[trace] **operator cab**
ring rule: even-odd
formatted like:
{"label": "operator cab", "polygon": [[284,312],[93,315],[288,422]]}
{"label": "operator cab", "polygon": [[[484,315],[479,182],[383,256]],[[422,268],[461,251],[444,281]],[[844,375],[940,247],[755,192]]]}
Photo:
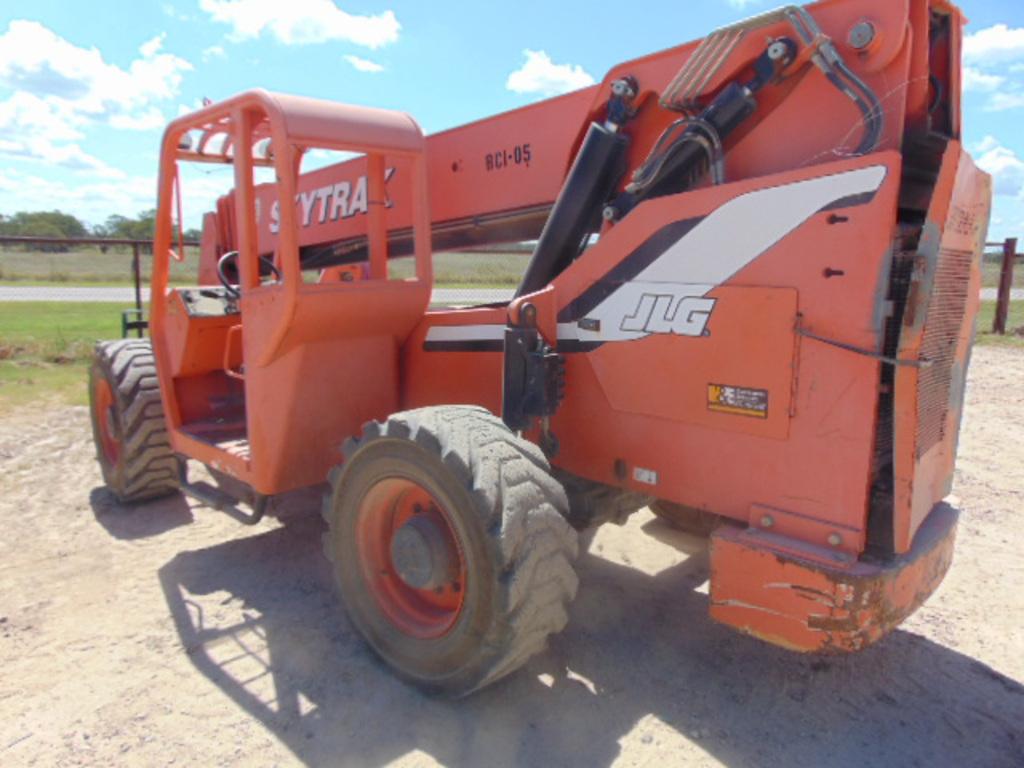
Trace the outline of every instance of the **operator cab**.
{"label": "operator cab", "polygon": [[[397,350],[426,309],[431,287],[429,236],[422,132],[405,114],[251,91],[171,122],[164,137],[157,222],[150,329],[174,451],[244,482],[258,494],[272,494],[322,482],[329,466],[320,466],[337,446],[319,445],[333,436],[356,433],[363,422],[398,409]],[[216,284],[169,289],[174,221],[178,169],[183,162],[232,164],[234,188],[222,210],[228,247],[217,258]],[[299,187],[303,161],[314,149],[362,154],[359,199],[365,216],[341,216],[351,210]],[[318,272],[319,282],[310,282],[301,259],[303,223],[315,215],[327,219],[334,214],[350,239],[361,240],[367,264]],[[416,276],[402,280],[387,279],[388,194],[405,194],[417,216],[409,239],[416,254]],[[394,182],[385,193],[387,169],[401,164],[406,190]],[[259,168],[271,169],[274,183],[258,183]],[[212,284],[211,275],[200,275],[200,282]],[[303,174],[302,184],[317,173]]]}

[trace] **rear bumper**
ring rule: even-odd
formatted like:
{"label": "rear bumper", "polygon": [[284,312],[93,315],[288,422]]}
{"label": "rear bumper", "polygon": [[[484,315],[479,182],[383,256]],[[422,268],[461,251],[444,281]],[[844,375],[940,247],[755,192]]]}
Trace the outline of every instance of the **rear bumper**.
{"label": "rear bumper", "polygon": [[711,618],[771,643],[802,652],[848,652],[860,650],[890,632],[923,603],[940,584],[951,562],[959,512],[943,502],[934,507],[915,535],[910,551],[886,563],[844,562],[841,555],[813,548],[802,548],[777,536],[723,525],[711,536]]}

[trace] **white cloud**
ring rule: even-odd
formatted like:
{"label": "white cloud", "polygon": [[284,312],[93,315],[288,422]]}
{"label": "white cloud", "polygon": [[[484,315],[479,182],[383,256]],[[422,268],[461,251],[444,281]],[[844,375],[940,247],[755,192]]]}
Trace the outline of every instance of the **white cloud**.
{"label": "white cloud", "polygon": [[164,3],[161,7],[164,14],[171,18],[181,21],[191,21],[191,16],[179,10],[171,3]]}
{"label": "white cloud", "polygon": [[376,73],[385,70],[384,66],[374,61],[363,58],[353,55],[346,55],[342,57],[357,70],[361,72]]}
{"label": "white cloud", "polygon": [[594,84],[595,79],[579,65],[555,64],[546,52],[527,49],[523,51],[526,60],[523,65],[508,76],[506,86],[508,90],[518,93],[534,93],[546,96],[552,96],[578,89]]}
{"label": "white cloud", "polygon": [[972,151],[976,153],[985,153],[1001,145],[993,135],[986,135],[983,139],[971,147]]}
{"label": "white cloud", "polygon": [[10,98],[0,103],[0,155],[50,164],[76,171],[88,171],[106,177],[114,177],[121,172],[83,151],[77,142],[85,136],[76,125],[75,116],[59,106],[26,92],[15,92]]}
{"label": "white cloud", "polygon": [[1018,74],[1024,70],[1024,28],[1013,28],[1003,24],[995,24],[965,37],[963,45],[963,86],[966,91],[991,93],[984,107],[986,111],[995,112],[1024,107],[1024,90],[1021,90]]}
{"label": "white cloud", "polygon": [[124,130],[136,130],[145,131],[162,129],[168,122],[160,108],[153,106],[143,111],[128,115],[119,114],[112,116],[109,120],[109,125],[114,128]]}
{"label": "white cloud", "polygon": [[338,8],[332,0],[231,0],[199,0],[199,7],[215,21],[232,26],[231,36],[237,40],[251,39],[267,33],[283,43],[299,45],[339,40],[374,49],[397,41],[401,26],[391,9],[376,15],[350,14]]}
{"label": "white cloud", "polygon": [[1011,28],[1004,24],[1000,23],[964,37],[963,48],[963,58],[965,62],[980,65],[991,65],[1024,59],[1024,28]]}
{"label": "white cloud", "polygon": [[152,208],[155,195],[155,182],[151,179],[134,178],[75,185],[62,181],[53,181],[36,176],[9,170],[0,170],[0,201],[9,195],[17,199],[16,208],[22,210],[47,210],[59,208],[93,224],[100,223],[113,213],[132,215],[140,211]]}
{"label": "white cloud", "polygon": [[203,107],[201,100],[196,99],[191,105],[181,104],[178,105],[176,116],[179,117],[189,114]]}
{"label": "white cloud", "polygon": [[214,58],[226,58],[226,53],[223,47],[218,45],[214,45],[208,47],[203,50],[201,55],[204,62],[208,62]]}
{"label": "white cloud", "polygon": [[992,95],[985,107],[986,111],[995,112],[1024,107],[1024,92],[1016,91],[1000,92]]}
{"label": "white cloud", "polygon": [[141,45],[142,57],[131,62],[127,70],[105,62],[98,48],[78,48],[38,22],[14,20],[0,39],[0,85],[16,90],[25,91],[67,106],[79,114],[102,118],[143,108],[158,100],[172,97],[177,94],[184,73],[192,69],[191,63],[171,54],[159,53],[162,37],[155,38]]}
{"label": "white cloud", "polygon": [[163,43],[166,37],[166,32],[164,32],[144,43],[138,49],[140,54],[145,58],[150,58],[154,56],[162,49]]}
{"label": "white cloud", "polygon": [[993,175],[995,192],[999,195],[1020,196],[1024,193],[1024,161],[1012,150],[1003,146],[990,135],[983,140],[982,145],[988,148],[977,160],[978,167]]}
{"label": "white cloud", "polygon": [[727,0],[728,4],[736,8],[743,9],[755,5],[760,4],[763,0]]}
{"label": "white cloud", "polygon": [[13,91],[0,105],[0,154],[49,164],[108,177],[116,177],[120,172],[82,150],[77,142],[84,138],[83,127],[100,122],[118,129],[149,130],[163,126],[164,117],[155,103],[176,96],[184,73],[192,68],[188,62],[174,55],[160,52],[165,35],[158,35],[140,46],[141,57],[131,62],[127,69],[106,63],[98,49],[77,47],[37,22],[14,19],[0,38],[0,87]]}
{"label": "white cloud", "polygon": [[991,92],[1001,87],[1006,81],[1006,77],[999,75],[986,73],[974,67],[964,66],[962,73],[962,84],[965,91]]}
{"label": "white cloud", "polygon": [[105,178],[122,178],[124,173],[82,150],[78,144],[55,144],[47,139],[31,138],[26,140],[16,140],[0,139],[0,154],[10,157],[35,161],[75,171],[87,172],[93,175]]}
{"label": "white cloud", "polygon": [[24,91],[17,91],[4,101],[0,101],[0,134],[9,140],[15,136],[31,136],[52,141],[73,141],[83,138],[84,134],[77,126],[80,122],[66,107]]}
{"label": "white cloud", "polygon": [[[0,168],[0,210],[49,210],[56,208],[66,211],[91,224],[100,224],[112,214],[132,215],[155,207],[157,183],[154,176],[127,176],[114,180],[92,180],[86,183],[75,183],[74,177],[54,180],[15,170]],[[185,227],[200,227],[203,213],[214,209],[217,198],[229,191],[233,185],[233,176],[230,167],[218,169],[221,173],[199,172],[185,164],[182,168],[183,215]]]}

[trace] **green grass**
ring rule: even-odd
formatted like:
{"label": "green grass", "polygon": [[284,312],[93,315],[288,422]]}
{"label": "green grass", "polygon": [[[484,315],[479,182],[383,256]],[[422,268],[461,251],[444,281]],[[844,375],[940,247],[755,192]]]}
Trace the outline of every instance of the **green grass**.
{"label": "green grass", "polygon": [[[127,285],[132,283],[132,254],[129,248],[108,248],[105,253],[99,248],[86,248],[60,253],[24,250],[18,247],[0,248],[0,283],[6,284]],[[198,249],[188,248],[185,262],[171,264],[171,281],[180,284],[195,283],[198,267]],[[143,281],[149,283],[152,257],[145,253],[140,256],[140,266]]]}
{"label": "green grass", "polygon": [[[433,255],[434,280],[436,287],[450,288],[461,287],[514,287],[519,284],[530,257],[530,253],[482,252],[467,252],[438,252]],[[402,278],[413,276],[415,272],[415,264],[412,257],[402,257],[389,261],[389,277]]]}
{"label": "green grass", "polygon": [[996,335],[992,331],[996,302],[992,301],[982,301],[977,322],[977,329],[976,344],[985,345],[1024,348],[1024,302],[1017,301],[1010,304],[1010,310],[1006,324],[1007,332],[1005,336]]}
{"label": "green grass", "polygon": [[[97,248],[59,253],[10,249],[0,249],[0,284],[49,286],[60,285],[119,286],[131,284],[131,252],[127,249],[109,249],[105,254]],[[531,254],[523,252],[440,252],[434,254],[435,283],[447,287],[504,287],[518,285]],[[193,284],[197,281],[198,257],[196,249],[189,249],[186,261],[180,264],[172,263],[171,282],[177,284]],[[414,259],[403,257],[389,261],[391,277],[402,278],[412,276],[415,271]],[[143,283],[150,281],[151,255],[143,254],[140,260]]]}
{"label": "green grass", "polygon": [[37,360],[17,359],[0,361],[0,415],[12,412],[23,406],[35,404],[42,401],[65,405],[85,405],[88,400],[87,386],[88,364],[80,361],[68,364],[55,364]]}
{"label": "green grass", "polygon": [[[982,281],[983,287],[992,288],[998,288],[1001,274],[1001,262],[993,262],[985,261],[982,265]],[[1024,262],[1019,261],[1015,266],[1011,285],[1015,288],[1024,288]]]}
{"label": "green grass", "polygon": [[5,413],[27,404],[43,400],[69,404],[83,404],[87,401],[86,378],[94,341],[119,338],[122,304],[54,302],[1,302],[0,307],[0,413]]}
{"label": "green grass", "polygon": [[[101,339],[112,339],[120,337],[120,313],[124,305],[112,303],[62,302],[0,302],[0,414],[41,399],[60,403],[83,404],[86,400],[86,376],[94,342]],[[1012,302],[1007,335],[1000,338],[991,332],[996,302],[982,302],[978,323],[977,344],[1024,348],[1024,302]],[[483,287],[477,283],[448,287]]]}
{"label": "green grass", "polygon": [[93,344],[97,339],[119,338],[121,311],[126,305],[114,303],[82,302],[1,302],[0,307],[0,359],[35,359],[45,362],[62,363],[87,360],[91,358]]}
{"label": "green grass", "polygon": [[[59,253],[23,250],[19,247],[0,248],[0,284],[35,285],[73,285],[118,286],[131,284],[131,251],[127,248],[109,248],[104,253],[97,247]],[[449,287],[502,287],[518,285],[530,256],[530,252],[476,251],[457,252],[439,252],[434,254],[435,283]],[[175,284],[194,284],[197,278],[198,250],[189,247],[185,263],[172,263],[171,282]],[[998,287],[1001,265],[999,261],[986,259],[983,263],[983,286]],[[414,272],[414,262],[410,256],[389,261],[391,277],[410,277]],[[144,253],[140,261],[143,281],[149,283],[152,257]],[[1013,287],[1024,288],[1024,262],[1020,262],[1014,272]]]}

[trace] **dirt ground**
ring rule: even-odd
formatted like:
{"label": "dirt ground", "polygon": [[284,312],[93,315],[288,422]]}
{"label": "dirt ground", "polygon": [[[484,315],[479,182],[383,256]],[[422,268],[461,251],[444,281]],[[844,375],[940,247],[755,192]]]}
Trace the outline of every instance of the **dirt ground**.
{"label": "dirt ground", "polygon": [[84,408],[36,409],[0,421],[0,765],[237,765],[660,766],[668,764],[746,766],[1024,766],[1024,444],[1024,353],[983,347],[975,355],[954,501],[963,513],[955,562],[940,591],[899,631],[860,655],[840,658],[803,657],[762,644],[713,623],[706,616],[707,559],[703,543],[640,513],[624,528],[604,528],[579,564],[581,586],[567,630],[540,656],[513,677],[464,701],[432,700],[401,684],[367,651],[340,609],[320,547],[321,522],[313,505],[298,500],[254,528],[243,527],[225,515],[175,498],[130,511],[118,507],[100,486]]}

